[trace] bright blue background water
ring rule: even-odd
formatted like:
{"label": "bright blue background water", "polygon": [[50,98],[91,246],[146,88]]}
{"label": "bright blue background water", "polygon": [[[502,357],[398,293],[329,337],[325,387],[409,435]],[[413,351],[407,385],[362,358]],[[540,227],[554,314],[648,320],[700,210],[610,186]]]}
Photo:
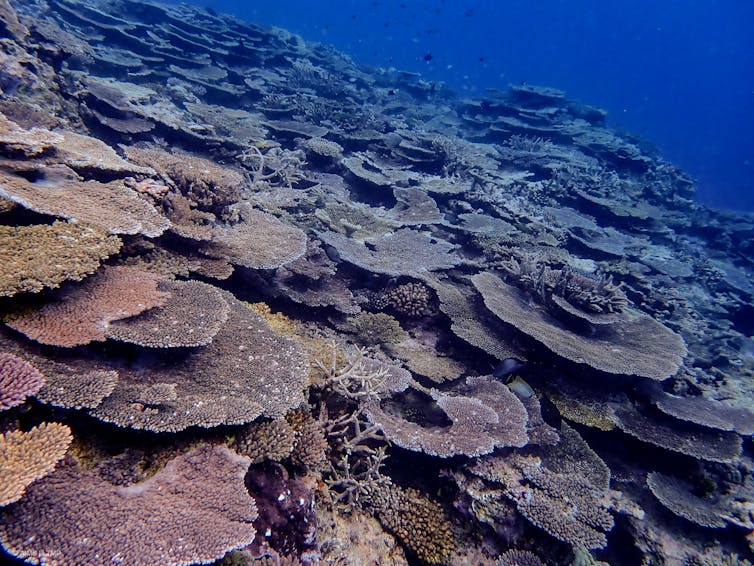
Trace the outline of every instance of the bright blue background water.
{"label": "bright blue background water", "polygon": [[754,210],[754,2],[750,0],[289,0],[193,0],[198,3],[248,20],[287,28],[309,40],[326,42],[350,54],[356,62],[421,72],[428,79],[443,80],[461,94],[482,95],[487,87],[503,88],[522,81],[564,89],[569,98],[607,109],[610,124],[636,133],[658,146],[666,157],[699,180],[698,200],[723,207]]}

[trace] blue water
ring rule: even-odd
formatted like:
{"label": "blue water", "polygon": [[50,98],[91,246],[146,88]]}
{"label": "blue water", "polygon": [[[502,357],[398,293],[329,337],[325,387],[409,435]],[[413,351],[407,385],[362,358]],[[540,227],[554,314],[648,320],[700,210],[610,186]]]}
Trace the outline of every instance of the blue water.
{"label": "blue water", "polygon": [[461,95],[479,96],[488,88],[502,88],[523,82],[560,88],[572,99],[608,110],[610,124],[634,132],[659,147],[665,157],[698,179],[698,200],[719,207],[754,210],[754,24],[754,2],[747,0],[624,1],[564,0],[293,0],[282,1],[196,0],[201,5],[251,21],[284,27],[310,40],[330,44],[348,53],[357,63],[421,72],[427,79],[444,81]]}

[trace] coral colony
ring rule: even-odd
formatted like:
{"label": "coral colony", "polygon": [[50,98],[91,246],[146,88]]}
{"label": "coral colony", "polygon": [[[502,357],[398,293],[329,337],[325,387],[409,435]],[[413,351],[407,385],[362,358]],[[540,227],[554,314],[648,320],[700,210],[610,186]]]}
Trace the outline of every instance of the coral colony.
{"label": "coral colony", "polygon": [[754,366],[752,347],[754,224],[750,216],[717,211],[692,202],[693,181],[637,140],[607,128],[603,111],[571,102],[558,90],[522,85],[466,101],[412,74],[363,68],[330,48],[198,8],[125,0],[0,0],[0,541],[6,560],[49,565],[329,565],[749,564],[754,548],[754,464],[752,457]]}

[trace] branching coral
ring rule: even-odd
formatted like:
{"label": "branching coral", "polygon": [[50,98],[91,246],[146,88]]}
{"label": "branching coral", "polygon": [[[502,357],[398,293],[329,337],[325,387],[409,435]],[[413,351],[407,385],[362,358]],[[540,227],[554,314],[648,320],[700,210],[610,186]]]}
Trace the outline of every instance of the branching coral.
{"label": "branching coral", "polygon": [[356,353],[342,367],[338,367],[338,347],[333,343],[331,357],[328,363],[318,359],[313,362],[324,375],[327,384],[337,392],[349,398],[355,399],[376,398],[388,392],[396,392],[404,390],[411,380],[411,374],[398,366],[382,362],[375,359],[366,357],[364,349],[357,349]]}
{"label": "branching coral", "polygon": [[250,187],[254,190],[262,190],[269,187],[285,187],[290,188],[302,179],[301,169],[305,164],[303,151],[291,151],[276,147],[271,148],[264,153],[257,147],[253,145],[238,156],[240,161],[251,171],[249,178]]}

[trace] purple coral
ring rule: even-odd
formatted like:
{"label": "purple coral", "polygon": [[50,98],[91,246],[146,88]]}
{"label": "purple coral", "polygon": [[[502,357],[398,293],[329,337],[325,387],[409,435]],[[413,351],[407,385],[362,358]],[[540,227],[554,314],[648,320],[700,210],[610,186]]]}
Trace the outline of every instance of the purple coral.
{"label": "purple coral", "polygon": [[45,384],[45,376],[29,362],[15,355],[5,352],[0,352],[0,410],[5,410],[23,403],[27,396],[33,395]]}

